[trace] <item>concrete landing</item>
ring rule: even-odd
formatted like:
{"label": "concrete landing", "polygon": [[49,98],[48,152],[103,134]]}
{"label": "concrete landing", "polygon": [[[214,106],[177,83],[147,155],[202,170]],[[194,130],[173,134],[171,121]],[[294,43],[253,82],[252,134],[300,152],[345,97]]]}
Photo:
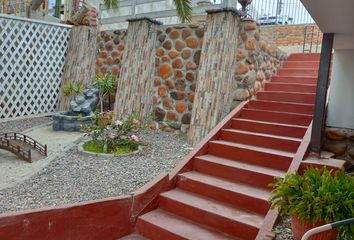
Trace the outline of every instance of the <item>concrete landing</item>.
{"label": "concrete landing", "polygon": [[48,148],[48,157],[37,160],[33,160],[32,164],[20,159],[13,154],[4,150],[0,149],[0,190],[14,185],[19,183],[32,176],[48,165],[53,159],[63,153],[67,149],[71,147],[75,141],[79,139],[82,135],[82,133],[74,132],[52,131],[52,124],[47,124],[39,126],[27,130],[23,132],[27,135],[33,138],[42,144],[47,144]]}

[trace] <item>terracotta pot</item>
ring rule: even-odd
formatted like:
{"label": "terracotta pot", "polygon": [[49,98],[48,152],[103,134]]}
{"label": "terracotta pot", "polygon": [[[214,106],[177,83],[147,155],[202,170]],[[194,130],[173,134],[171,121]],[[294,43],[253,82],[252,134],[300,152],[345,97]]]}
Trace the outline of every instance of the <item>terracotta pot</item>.
{"label": "terracotta pot", "polygon": [[[316,227],[327,224],[323,221],[320,221],[314,224],[311,224],[307,222],[302,222],[296,215],[291,217],[291,222],[292,230],[295,240],[301,240],[302,236],[309,230]],[[332,229],[315,235],[309,238],[311,239],[308,240],[336,240],[337,234],[338,233],[336,229]]]}

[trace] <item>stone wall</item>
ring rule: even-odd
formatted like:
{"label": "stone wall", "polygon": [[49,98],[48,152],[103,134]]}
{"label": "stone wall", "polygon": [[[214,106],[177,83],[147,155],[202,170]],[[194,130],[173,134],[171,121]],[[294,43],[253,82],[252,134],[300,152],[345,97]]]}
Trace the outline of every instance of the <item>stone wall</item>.
{"label": "stone wall", "polygon": [[154,84],[154,90],[152,98],[155,119],[157,120],[158,128],[165,129],[180,129],[184,132],[186,132],[191,120],[191,112],[193,105],[196,86],[197,71],[199,64],[201,49],[204,33],[204,27],[196,25],[180,25],[171,27],[162,27],[158,34],[158,44],[156,52],[156,75],[153,80]]}
{"label": "stone wall", "polygon": [[[160,26],[157,32],[157,40],[155,53],[155,76],[152,80],[153,86],[150,105],[151,103],[153,107],[153,115],[156,121],[154,127],[166,130],[180,130],[185,133],[188,131],[190,124],[195,95],[197,80],[197,74],[199,69],[201,53],[205,31],[205,25],[200,25],[192,24],[188,25]],[[253,20],[245,20],[240,25],[239,41],[234,41],[238,50],[226,52],[239,63],[234,70],[231,67],[230,71],[234,71],[234,84],[232,88],[234,103],[232,108],[237,105],[240,101],[247,100],[253,96],[261,89],[265,83],[281,64],[286,57],[284,53],[278,50],[262,38],[260,28]],[[121,61],[126,44],[126,40],[127,30],[113,32],[107,31],[102,31],[97,38],[99,46],[99,51],[96,63],[96,72],[101,75],[107,72],[111,72],[117,76],[118,81],[122,65]]]}
{"label": "stone wall", "polygon": [[265,82],[269,80],[272,75],[276,73],[277,69],[281,66],[283,62],[286,58],[286,54],[275,47],[264,39],[261,33],[259,25],[253,20],[243,20],[241,26],[241,31],[240,31],[238,47],[235,57],[237,59],[237,63],[234,76],[236,87],[233,95],[234,97],[234,107],[240,102],[251,98],[260,90],[264,87]]}
{"label": "stone wall", "polygon": [[330,128],[326,128],[325,133],[324,147],[323,145],[324,150],[331,152],[335,154],[335,158],[346,160],[354,164],[354,129],[348,129]]}
{"label": "stone wall", "polygon": [[127,32],[126,30],[118,30],[116,31],[101,31],[97,37],[98,49],[98,55],[96,63],[96,73],[101,76],[105,73],[109,72],[118,77],[120,73],[121,67],[121,62],[123,54],[125,47],[125,40]]}

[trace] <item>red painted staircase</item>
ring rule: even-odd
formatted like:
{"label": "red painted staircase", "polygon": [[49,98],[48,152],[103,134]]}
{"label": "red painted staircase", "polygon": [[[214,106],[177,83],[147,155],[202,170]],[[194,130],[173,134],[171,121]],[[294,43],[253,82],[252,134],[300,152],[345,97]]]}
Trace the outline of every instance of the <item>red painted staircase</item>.
{"label": "red painted staircase", "polygon": [[138,217],[134,233],[121,239],[129,239],[176,240],[182,239],[201,240],[244,239],[251,240],[256,239],[260,240],[272,238],[271,230],[278,214],[275,210],[270,210],[270,206],[267,201],[271,191],[267,184],[274,182],[274,177],[283,177],[287,171],[297,169],[308,145],[304,138],[312,120],[319,59],[319,54],[296,54],[290,56],[284,65],[265,87],[264,91],[259,92],[256,99],[242,104],[217,126],[198,147],[191,156],[192,166],[188,171],[180,171],[176,178],[175,188],[160,194],[157,208]]}

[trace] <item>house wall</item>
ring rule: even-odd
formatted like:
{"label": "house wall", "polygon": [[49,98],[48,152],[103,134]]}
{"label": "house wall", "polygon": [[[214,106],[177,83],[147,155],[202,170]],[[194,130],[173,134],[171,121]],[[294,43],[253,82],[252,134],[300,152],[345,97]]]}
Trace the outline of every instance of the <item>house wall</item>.
{"label": "house wall", "polygon": [[329,102],[327,116],[327,126],[325,134],[324,150],[334,153],[336,158],[345,159],[354,162],[354,109],[352,105],[354,101],[354,70],[353,66],[354,58],[354,50],[335,50],[333,63],[330,89],[329,96]]}
{"label": "house wall", "polygon": [[332,70],[332,74],[330,90],[329,95],[329,104],[328,108],[327,125],[329,126],[354,129],[354,109],[352,105],[354,101],[354,70],[353,66],[354,58],[354,50],[336,50],[334,53],[334,58]]}

